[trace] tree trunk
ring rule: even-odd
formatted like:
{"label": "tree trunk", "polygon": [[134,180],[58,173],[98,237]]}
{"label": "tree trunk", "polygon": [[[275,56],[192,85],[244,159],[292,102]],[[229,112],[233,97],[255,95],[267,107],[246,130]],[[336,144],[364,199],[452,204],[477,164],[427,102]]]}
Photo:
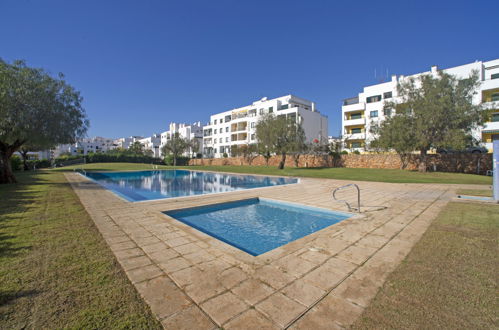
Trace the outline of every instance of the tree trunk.
{"label": "tree trunk", "polygon": [[418,169],[419,172],[426,172],[427,170],[427,149],[424,148],[420,150],[420,157],[421,155],[420,163]]}
{"label": "tree trunk", "polygon": [[279,163],[278,169],[282,169],[281,170],[284,168],[286,159],[286,153],[284,153],[286,152],[282,153],[281,159]]}
{"label": "tree trunk", "polygon": [[173,157],[173,166],[176,167],[177,156],[175,154]]}
{"label": "tree trunk", "polygon": [[8,151],[6,152],[0,152],[1,161],[2,165],[0,172],[0,184],[9,183],[17,183],[17,181],[12,171],[11,160],[10,160],[13,153],[13,152]]}
{"label": "tree trunk", "polygon": [[28,151],[22,150],[20,150],[19,153],[21,154],[23,162],[23,169],[24,171],[28,171],[29,169],[27,163],[27,157]]}

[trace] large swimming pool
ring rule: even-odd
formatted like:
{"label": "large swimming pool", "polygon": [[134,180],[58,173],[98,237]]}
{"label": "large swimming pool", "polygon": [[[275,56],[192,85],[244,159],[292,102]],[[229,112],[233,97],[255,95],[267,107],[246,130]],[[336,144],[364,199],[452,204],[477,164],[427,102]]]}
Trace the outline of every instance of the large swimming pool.
{"label": "large swimming pool", "polygon": [[260,198],[254,198],[246,200],[164,212],[168,215],[186,224],[229,244],[254,256],[259,255],[332,225],[352,216],[352,214],[333,211],[291,203]]}
{"label": "large swimming pool", "polygon": [[247,189],[273,186],[298,183],[298,179],[294,178],[247,175],[241,175],[185,170],[162,170],[156,171],[114,172],[90,172],[86,173],[87,176],[103,186],[129,201],[141,201],[206,194],[226,192]]}

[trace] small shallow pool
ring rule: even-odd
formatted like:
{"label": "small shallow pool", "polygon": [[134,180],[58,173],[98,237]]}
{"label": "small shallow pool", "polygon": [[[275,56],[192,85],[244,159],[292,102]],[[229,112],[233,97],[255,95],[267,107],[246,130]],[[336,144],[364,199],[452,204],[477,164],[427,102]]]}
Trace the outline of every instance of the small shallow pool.
{"label": "small shallow pool", "polygon": [[254,198],[245,200],[165,212],[164,213],[211,236],[229,244],[254,256],[262,254],[339,222],[352,216],[352,214],[333,211],[291,203],[277,201],[261,198]]}
{"label": "small shallow pool", "polygon": [[298,183],[298,179],[294,178],[250,175],[242,175],[184,170],[161,170],[159,171],[108,172],[87,172],[86,176],[92,179],[103,186],[129,201],[141,201],[206,194],[226,192],[247,189]]}

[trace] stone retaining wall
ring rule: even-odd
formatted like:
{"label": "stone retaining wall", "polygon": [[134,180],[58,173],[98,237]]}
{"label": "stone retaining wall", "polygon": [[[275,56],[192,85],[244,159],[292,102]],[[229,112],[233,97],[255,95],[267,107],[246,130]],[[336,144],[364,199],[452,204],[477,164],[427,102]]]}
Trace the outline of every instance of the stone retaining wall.
{"label": "stone retaining wall", "polygon": [[[348,154],[335,159],[331,156],[325,156],[303,155],[298,158],[298,167],[334,167],[357,168],[371,168],[398,169],[402,168],[402,160],[397,154],[364,154],[360,155]],[[492,169],[492,154],[451,154],[445,155],[435,154],[427,155],[427,166],[430,171],[483,174]],[[258,156],[251,159],[246,159],[241,157],[202,159],[191,159],[188,165],[204,165],[219,166],[228,165],[239,166],[243,165],[262,166],[267,164],[264,156]],[[405,169],[410,170],[417,170],[421,163],[421,156],[412,154],[409,158],[405,160],[406,164]],[[268,166],[277,166],[281,157],[273,156],[268,161]],[[286,167],[296,167],[296,163],[292,156],[288,156],[286,160]]]}

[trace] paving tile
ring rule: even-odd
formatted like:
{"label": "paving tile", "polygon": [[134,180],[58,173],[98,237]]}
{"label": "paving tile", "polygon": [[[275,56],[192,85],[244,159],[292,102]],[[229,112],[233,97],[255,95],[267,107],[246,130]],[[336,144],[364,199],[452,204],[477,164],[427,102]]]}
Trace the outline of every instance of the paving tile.
{"label": "paving tile", "polygon": [[259,269],[255,272],[254,276],[258,278],[265,283],[269,285],[278,290],[294,280],[296,278],[272,266],[268,265],[263,267]]}
{"label": "paving tile", "polygon": [[135,257],[144,255],[144,253],[141,249],[137,248],[131,248],[133,249],[129,249],[118,251],[114,251],[114,253],[118,259],[123,259]]}
{"label": "paving tile", "polygon": [[191,262],[191,263],[196,264],[207,262],[214,260],[216,257],[202,250],[197,252],[183,255],[183,257]]}
{"label": "paving tile", "polygon": [[168,273],[172,273],[179,270],[186,268],[191,266],[191,264],[185,259],[181,257],[177,257],[164,262],[162,262],[158,264],[159,267]]}
{"label": "paving tile", "polygon": [[248,279],[242,283],[238,286],[232,289],[232,293],[233,292],[248,304],[253,305],[264,299],[269,296],[275,292],[271,287],[256,279]]}
{"label": "paving tile", "polygon": [[178,253],[182,254],[186,254],[198,252],[202,249],[199,246],[194,243],[188,243],[178,246],[174,247],[174,248]]}
{"label": "paving tile", "polygon": [[140,256],[136,257],[123,259],[119,259],[119,262],[122,266],[124,270],[129,270],[140,267],[146,266],[152,264],[152,260],[146,256]]}
{"label": "paving tile", "polygon": [[339,258],[359,265],[366,261],[366,260],[376,252],[375,248],[356,246],[350,246],[345,250],[339,253],[337,256]]}
{"label": "paving tile", "polygon": [[331,269],[336,272],[341,273],[347,274],[351,272],[356,268],[359,266],[351,262],[335,257],[334,257],[325,262],[324,265],[325,266]]}
{"label": "paving tile", "polygon": [[181,270],[174,272],[170,275],[175,282],[181,287],[194,283],[198,283],[204,281],[204,277],[203,272],[199,269],[193,266],[191,267],[185,268]]}
{"label": "paving tile", "polygon": [[186,244],[190,243],[191,241],[186,238],[182,237],[178,237],[178,238],[169,239],[165,241],[167,245],[168,245],[171,247],[175,247]]}
{"label": "paving tile", "polygon": [[152,244],[144,245],[141,246],[143,250],[147,253],[151,253],[156,252],[167,250],[169,248],[163,243],[158,241],[158,242]]}
{"label": "paving tile", "polygon": [[203,281],[189,285],[184,288],[187,294],[198,304],[203,302],[227,290],[219,281],[213,278],[205,278]]}
{"label": "paving tile", "polygon": [[256,305],[256,309],[257,309],[280,326],[285,327],[289,323],[299,316],[306,308],[306,307],[298,303],[279,292],[278,292],[267,298],[267,299]]}
{"label": "paving tile", "polygon": [[288,256],[280,259],[272,264],[277,266],[287,274],[291,275],[295,277],[299,277],[304,274],[308,272],[317,265],[316,264],[293,255]]}
{"label": "paving tile", "polygon": [[150,236],[146,237],[135,237],[134,239],[137,244],[143,247],[147,245],[156,244],[154,243],[159,243],[160,241],[159,239],[153,236]]}
{"label": "paving tile", "polygon": [[307,274],[303,278],[305,281],[315,286],[327,291],[335,286],[345,278],[346,274],[344,273],[337,272],[333,270],[329,267],[323,265],[318,268]]}
{"label": "paving tile", "polygon": [[140,294],[149,305],[153,313],[157,315],[161,319],[177,313],[190,306],[192,303],[182,291],[178,289],[172,281],[167,276],[161,276],[148,281],[146,281],[136,284],[137,289]]}
{"label": "paving tile", "polygon": [[233,267],[223,271],[219,276],[218,279],[225,287],[229,289],[235,286],[248,278],[247,274],[237,267]]}
{"label": "paving tile", "polygon": [[112,251],[118,251],[127,249],[136,248],[137,247],[135,243],[132,241],[128,240],[123,242],[118,243],[110,244],[110,247]]}
{"label": "paving tile", "polygon": [[225,324],[223,328],[228,330],[235,329],[233,330],[242,329],[248,329],[271,330],[276,330],[280,328],[262,314],[254,309],[249,309],[229,322]]}
{"label": "paving tile", "polygon": [[201,303],[201,308],[206,311],[207,314],[219,325],[223,324],[238,314],[249,308],[247,305],[231,292],[227,292],[209,300],[202,304]]}
{"label": "paving tile", "polygon": [[155,265],[150,264],[152,265],[149,265],[133,269],[126,271],[126,273],[132,283],[136,283],[151,279],[155,277],[157,277],[164,274],[162,270]]}
{"label": "paving tile", "polygon": [[159,263],[163,263],[168,261],[179,256],[179,255],[175,250],[171,249],[164,249],[166,250],[162,250],[153,252],[148,252],[147,254],[154,262]]}
{"label": "paving tile", "polygon": [[330,256],[330,255],[325,253],[321,251],[311,251],[309,250],[299,255],[299,257],[304,259],[317,265],[321,264],[327,260]]}
{"label": "paving tile", "polygon": [[363,307],[367,307],[369,303],[374,297],[378,291],[381,284],[374,281],[369,277],[357,278],[353,276],[350,276],[336,288],[331,292],[335,295],[346,300],[355,304]]}
{"label": "paving tile", "polygon": [[208,316],[202,312],[198,306],[191,306],[161,321],[164,328],[165,329],[186,330],[190,330],[194,329],[198,330],[205,330],[218,328],[211,320]]}
{"label": "paving tile", "polygon": [[310,306],[314,303],[318,301],[321,297],[325,295],[326,291],[315,286],[309,283],[302,279],[298,279],[290,285],[281,290],[282,293],[291,298],[306,306]]}

